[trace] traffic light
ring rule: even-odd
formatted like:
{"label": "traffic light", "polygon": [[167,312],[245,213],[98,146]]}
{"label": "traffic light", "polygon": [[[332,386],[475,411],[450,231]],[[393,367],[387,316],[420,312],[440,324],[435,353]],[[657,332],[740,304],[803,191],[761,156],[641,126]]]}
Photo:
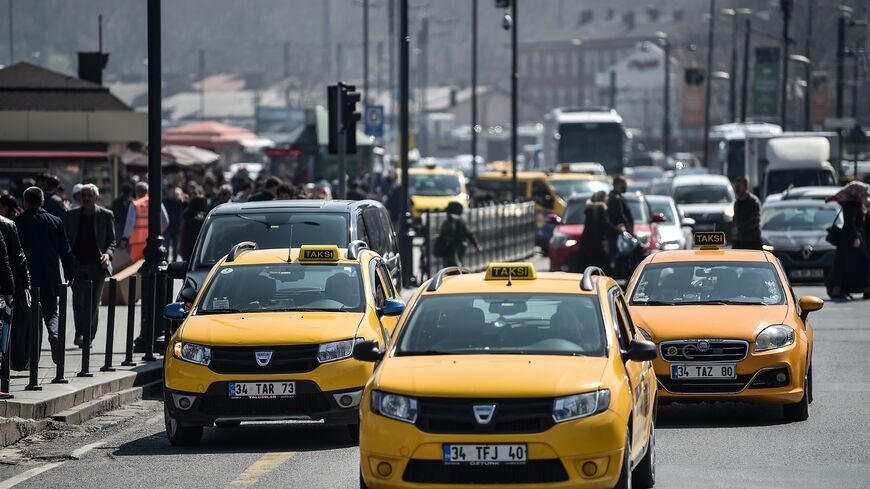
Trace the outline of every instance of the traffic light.
{"label": "traffic light", "polygon": [[328,85],[328,150],[331,155],[339,153],[338,142],[340,137],[345,137],[345,154],[356,154],[356,130],[357,122],[361,120],[361,116],[357,109],[357,105],[361,98],[360,93],[355,91],[357,87],[339,82],[338,85]]}
{"label": "traffic light", "polygon": [[340,132],[340,125],[338,109],[340,105],[339,102],[339,85],[331,85],[327,87],[328,91],[327,95],[328,109],[328,154],[338,154],[338,140]]}
{"label": "traffic light", "polygon": [[511,7],[511,0],[495,0],[495,7],[499,9],[507,9]]}

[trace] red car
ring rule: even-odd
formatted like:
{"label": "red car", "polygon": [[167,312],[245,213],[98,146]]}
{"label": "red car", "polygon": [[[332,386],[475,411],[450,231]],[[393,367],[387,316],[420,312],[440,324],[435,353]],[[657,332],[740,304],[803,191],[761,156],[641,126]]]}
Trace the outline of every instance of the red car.
{"label": "red car", "polygon": [[[591,194],[574,195],[567,204],[563,216],[554,220],[558,222],[549,244],[550,271],[567,271],[567,261],[569,256],[578,250],[579,240],[584,228],[586,202]],[[645,198],[640,192],[627,192],[623,195],[628,204],[635,222],[633,233],[648,253],[658,249],[659,245],[656,223],[664,221],[664,216],[652,214]]]}

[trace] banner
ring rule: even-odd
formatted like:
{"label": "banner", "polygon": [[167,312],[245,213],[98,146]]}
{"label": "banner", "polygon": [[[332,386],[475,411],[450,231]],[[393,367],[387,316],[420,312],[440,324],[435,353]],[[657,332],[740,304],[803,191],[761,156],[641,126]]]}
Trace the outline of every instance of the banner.
{"label": "banner", "polygon": [[682,106],[681,123],[682,127],[702,127],[704,123],[705,73],[703,69],[694,67],[685,69],[683,90],[682,97]]}
{"label": "banner", "polygon": [[753,71],[754,75],[752,94],[752,116],[777,116],[779,112],[780,57],[780,48],[775,46],[755,47],[755,63]]}

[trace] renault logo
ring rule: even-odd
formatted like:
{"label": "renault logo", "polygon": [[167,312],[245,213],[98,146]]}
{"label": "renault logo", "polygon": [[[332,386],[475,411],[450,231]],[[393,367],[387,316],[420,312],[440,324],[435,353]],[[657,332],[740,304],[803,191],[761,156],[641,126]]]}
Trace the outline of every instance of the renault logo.
{"label": "renault logo", "polygon": [[473,410],[474,416],[478,424],[484,425],[489,423],[492,419],[496,408],[496,405],[489,404],[491,405],[473,405]]}
{"label": "renault logo", "polygon": [[808,245],[803,246],[801,250],[801,255],[804,260],[809,260],[814,250],[813,246],[808,244]]}
{"label": "renault logo", "polygon": [[273,353],[272,351],[256,351],[255,354],[255,359],[258,365],[262,367],[266,366],[270,363]]}

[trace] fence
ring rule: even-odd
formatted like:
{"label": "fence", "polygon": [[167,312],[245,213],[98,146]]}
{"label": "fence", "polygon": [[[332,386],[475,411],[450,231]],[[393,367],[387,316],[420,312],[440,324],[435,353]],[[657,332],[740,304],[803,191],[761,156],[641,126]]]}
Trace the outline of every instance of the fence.
{"label": "fence", "polygon": [[[136,308],[136,289],[140,280],[143,284],[143,292],[150,292],[151,296],[159,299],[151,301],[152,307],[144,308],[149,302],[142,298],[142,325],[151,324],[151,318],[155,318],[152,328],[142,327],[140,332],[145,338],[145,352],[141,360],[146,361],[156,360],[153,354],[154,335],[163,334],[165,339],[171,338],[170,322],[164,319],[163,312],[164,305],[172,301],[173,282],[164,271],[159,271],[156,275],[146,276],[139,280],[137,274],[129,277],[128,307],[126,321],[126,341],[124,347],[124,360],[119,362],[119,366],[135,366],[134,355],[134,343]],[[29,317],[29,382],[23,389],[31,391],[43,390],[39,380],[39,367],[44,328],[40,308],[40,288],[36,287],[31,290],[32,302]],[[56,374],[50,383],[57,384],[69,383],[65,376],[65,368],[67,357],[66,348],[69,284],[64,283],[59,286],[58,317],[58,342],[60,354],[56,360]],[[107,372],[115,370],[114,359],[114,336],[116,317],[116,305],[118,282],[115,278],[110,278],[107,283],[109,303],[105,321],[106,340],[104,361],[99,371]],[[91,342],[86,340],[91,337],[90,325],[94,322],[92,317],[85,322],[84,341],[81,350],[81,368],[76,377],[91,377]],[[11,346],[4,355],[0,372],[0,391],[9,392],[10,384],[10,366]],[[84,281],[82,289],[86,295],[83,300],[86,304],[91,304],[92,281]]]}
{"label": "fence", "polygon": [[[495,204],[468,209],[464,212],[463,217],[480,244],[481,251],[477,252],[473,247],[469,247],[463,260],[463,266],[473,271],[483,271],[490,262],[513,261],[528,258],[534,254],[534,240],[536,216],[535,204],[531,202]],[[425,212],[422,217],[421,231],[422,243],[419,250],[421,282],[432,277],[434,273],[442,268],[442,260],[433,254],[434,243],[447,216],[446,212]]]}

